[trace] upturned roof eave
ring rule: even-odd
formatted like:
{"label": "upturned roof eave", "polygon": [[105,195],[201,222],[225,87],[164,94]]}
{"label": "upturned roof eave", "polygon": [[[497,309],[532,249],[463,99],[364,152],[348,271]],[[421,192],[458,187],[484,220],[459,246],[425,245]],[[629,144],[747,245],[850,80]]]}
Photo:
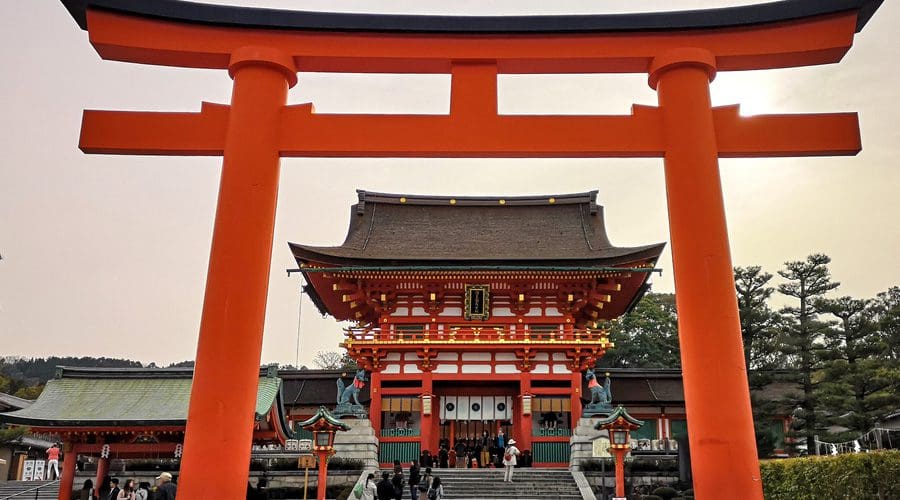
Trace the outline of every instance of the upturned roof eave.
{"label": "upturned roof eave", "polygon": [[635,247],[610,247],[595,251],[598,254],[605,251],[614,254],[592,256],[588,253],[576,255],[556,255],[541,259],[527,258],[491,258],[487,256],[475,259],[446,255],[429,258],[418,257],[374,258],[362,255],[354,256],[339,255],[339,253],[362,252],[356,249],[343,246],[325,247],[288,243],[297,264],[302,268],[310,264],[328,266],[377,266],[381,265],[400,266],[458,266],[463,269],[479,265],[491,266],[508,265],[534,266],[535,269],[557,266],[570,266],[601,267],[605,265],[615,265],[649,259],[656,263],[666,244],[659,243]]}

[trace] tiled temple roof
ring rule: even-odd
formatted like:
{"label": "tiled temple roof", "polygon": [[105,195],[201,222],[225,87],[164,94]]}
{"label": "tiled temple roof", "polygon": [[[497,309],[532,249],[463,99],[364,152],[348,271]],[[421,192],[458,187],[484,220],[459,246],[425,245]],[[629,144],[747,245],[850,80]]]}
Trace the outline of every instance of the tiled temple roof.
{"label": "tiled temple roof", "polygon": [[383,265],[525,264],[536,267],[567,265],[610,266],[627,264],[640,260],[656,261],[664,247],[663,243],[634,247],[614,247],[607,237],[602,208],[596,204],[597,191],[572,194],[517,197],[470,197],[428,196],[376,193],[358,190],[359,201],[351,207],[350,226],[344,244],[336,247],[322,247],[290,243],[291,250],[300,266],[310,262],[334,265]]}
{"label": "tiled temple roof", "polygon": [[[192,382],[192,369],[131,369],[125,368],[105,369],[61,368],[58,378],[49,381],[39,398],[31,406],[12,412],[0,414],[0,422],[28,425],[38,427],[59,427],[185,425]],[[257,418],[263,418],[275,404],[280,404],[281,379],[264,373],[260,378],[255,412]]]}

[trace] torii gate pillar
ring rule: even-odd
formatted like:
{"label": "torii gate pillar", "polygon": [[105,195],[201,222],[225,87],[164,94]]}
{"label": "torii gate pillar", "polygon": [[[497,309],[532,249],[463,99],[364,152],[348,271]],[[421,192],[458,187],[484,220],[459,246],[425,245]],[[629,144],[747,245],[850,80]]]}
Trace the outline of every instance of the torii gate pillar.
{"label": "torii gate pillar", "polygon": [[[676,298],[685,400],[691,402],[687,409],[688,433],[691,439],[692,467],[704,475],[705,487],[720,491],[762,491],[755,453],[733,453],[734,449],[755,450],[754,431],[734,282],[718,163],[718,152],[708,83],[715,77],[715,58],[708,52],[697,49],[680,49],[658,56],[651,65],[649,83],[657,89],[666,145],[664,165],[676,292]],[[735,470],[746,472],[736,477]]]}
{"label": "torii gate pillar", "polygon": [[[226,484],[227,491],[239,491],[245,488],[254,427],[247,425],[247,414],[256,407],[259,364],[261,354],[278,188],[280,158],[278,144],[281,111],[286,103],[288,88],[297,82],[296,69],[292,59],[270,48],[244,47],[233,52],[228,71],[234,80],[230,114],[226,130],[221,178],[198,344],[190,407],[186,426],[180,495],[186,498],[202,498],[211,481]],[[208,432],[211,423],[227,432]],[[222,452],[232,455],[226,460],[218,459]]]}

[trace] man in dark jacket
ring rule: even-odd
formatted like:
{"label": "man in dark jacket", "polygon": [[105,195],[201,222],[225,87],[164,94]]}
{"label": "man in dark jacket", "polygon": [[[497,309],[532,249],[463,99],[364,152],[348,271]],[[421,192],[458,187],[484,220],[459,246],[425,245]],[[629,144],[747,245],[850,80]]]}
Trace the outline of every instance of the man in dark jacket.
{"label": "man in dark jacket", "polygon": [[385,471],[386,472],[382,472],[382,479],[377,483],[376,488],[376,492],[379,500],[392,500],[394,497],[394,487],[390,479],[390,473]]}
{"label": "man in dark jacket", "polygon": [[120,490],[118,486],[119,480],[118,478],[111,478],[109,485],[111,489],[107,497],[107,500],[117,500]]}
{"label": "man in dark jacket", "polygon": [[420,470],[418,465],[416,461],[412,461],[410,464],[409,473],[409,477],[408,481],[410,488],[411,496],[411,500],[417,500],[418,496],[417,487],[420,481]]}
{"label": "man in dark jacket", "polygon": [[175,500],[177,490],[176,485],[172,482],[173,476],[168,472],[164,472],[156,477],[157,483],[157,487],[155,499],[158,500]]}

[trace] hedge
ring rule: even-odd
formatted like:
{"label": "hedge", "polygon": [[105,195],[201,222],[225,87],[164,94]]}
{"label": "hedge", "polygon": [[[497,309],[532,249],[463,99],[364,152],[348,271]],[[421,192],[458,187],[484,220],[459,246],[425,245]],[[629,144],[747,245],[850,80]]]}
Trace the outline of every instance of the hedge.
{"label": "hedge", "polygon": [[900,498],[900,450],[878,452],[764,461],[760,463],[765,500],[808,500],[831,499],[887,500]]}

